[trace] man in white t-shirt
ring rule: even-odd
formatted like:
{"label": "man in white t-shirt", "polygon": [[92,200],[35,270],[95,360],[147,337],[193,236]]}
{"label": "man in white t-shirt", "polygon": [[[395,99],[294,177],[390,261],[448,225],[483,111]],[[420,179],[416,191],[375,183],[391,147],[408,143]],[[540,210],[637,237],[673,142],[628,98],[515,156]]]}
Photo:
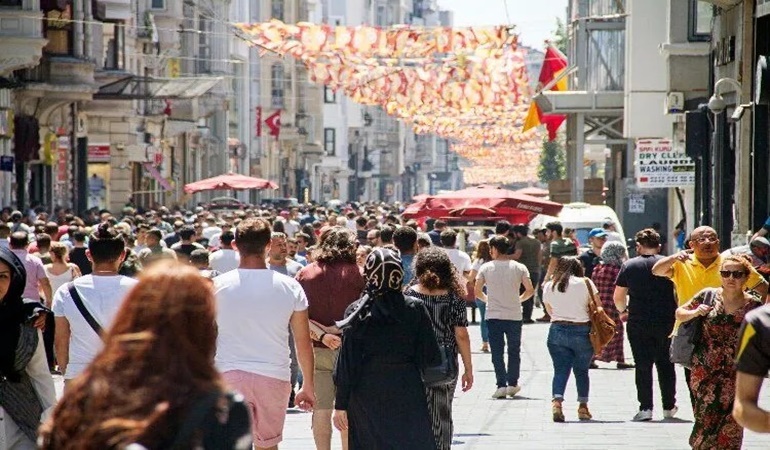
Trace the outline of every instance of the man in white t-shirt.
{"label": "man in white t-shirt", "polygon": [[234,233],[231,231],[224,231],[219,238],[220,242],[220,249],[212,253],[209,257],[209,266],[214,270],[222,274],[238,268],[240,257],[238,252],[233,249]]}
{"label": "man in white t-shirt", "polygon": [[[138,281],[118,274],[119,268],[125,256],[124,244],[120,234],[111,227],[106,231],[100,230],[92,234],[87,254],[93,265],[92,274],[76,278],[73,283],[84,307],[102,329],[107,329],[116,315],[126,294]],[[80,375],[102,348],[102,339],[89,324],[78,308],[69,291],[69,282],[60,287],[54,295],[52,307],[55,319],[55,348],[59,370],[63,373],[66,388],[68,381]]]}
{"label": "man in white t-shirt", "polygon": [[440,239],[441,245],[447,253],[450,260],[457,270],[458,274],[462,276],[463,282],[468,276],[472,269],[472,263],[468,254],[456,248],[457,236],[456,232],[450,229],[447,229],[441,232]]}
{"label": "man in white t-shirt", "polygon": [[[496,376],[497,388],[493,396],[496,400],[507,396],[514,397],[521,389],[518,384],[520,373],[520,352],[523,314],[521,304],[533,296],[535,291],[527,268],[522,264],[509,258],[507,254],[511,242],[505,236],[496,236],[490,239],[490,253],[492,260],[481,265],[478,272],[475,285],[476,296],[487,304],[486,316],[492,360]],[[508,365],[507,370],[503,355],[507,341]],[[524,289],[523,295],[519,295],[521,285]],[[486,295],[483,290],[486,285],[487,291]]]}
{"label": "man in white t-shirt", "polygon": [[314,361],[309,329],[307,298],[300,284],[292,278],[268,269],[266,259],[270,248],[271,226],[265,219],[250,218],[239,223],[235,235],[235,245],[240,254],[239,268],[214,278],[214,288],[217,300],[217,321],[219,333],[217,344],[216,364],[229,385],[243,394],[252,411],[254,440],[258,449],[276,448],[281,441],[287,406],[291,390],[290,372],[289,326],[293,334],[299,363],[304,376],[303,386],[296,395],[295,402],[302,409],[311,410],[315,402],[313,373]]}

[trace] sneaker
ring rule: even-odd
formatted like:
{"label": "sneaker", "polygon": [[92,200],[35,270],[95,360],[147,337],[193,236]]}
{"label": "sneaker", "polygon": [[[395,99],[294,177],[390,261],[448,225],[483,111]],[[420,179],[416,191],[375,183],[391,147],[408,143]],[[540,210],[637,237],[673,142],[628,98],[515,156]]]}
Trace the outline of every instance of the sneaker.
{"label": "sneaker", "polygon": [[508,386],[506,389],[506,394],[507,396],[512,398],[521,391],[521,387],[517,385],[518,386]]}
{"label": "sneaker", "polygon": [[678,407],[674,406],[672,409],[663,411],[663,415],[665,419],[670,419],[674,418],[678,411]]}
{"label": "sneaker", "polygon": [[507,394],[507,388],[505,387],[500,387],[502,388],[498,388],[492,396],[493,399],[502,399],[506,398]]}
{"label": "sneaker", "polygon": [[652,410],[641,410],[633,417],[632,421],[637,422],[647,421],[651,421],[653,417]]}
{"label": "sneaker", "polygon": [[622,362],[618,362],[616,367],[620,370],[635,368],[635,365],[633,364]]}

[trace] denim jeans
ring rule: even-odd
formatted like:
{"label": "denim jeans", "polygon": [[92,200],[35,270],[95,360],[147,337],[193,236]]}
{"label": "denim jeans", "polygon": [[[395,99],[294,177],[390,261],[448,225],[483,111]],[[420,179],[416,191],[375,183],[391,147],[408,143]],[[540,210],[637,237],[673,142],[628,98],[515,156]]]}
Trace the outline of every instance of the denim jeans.
{"label": "denim jeans", "polygon": [[549,352],[551,356],[554,368],[554,375],[552,385],[553,399],[563,400],[566,386],[570,376],[570,371],[574,372],[578,395],[578,401],[582,403],[588,401],[590,383],[589,382],[589,369],[594,352],[589,337],[590,325],[571,325],[551,324],[547,341]]}
{"label": "denim jeans", "polygon": [[[531,321],[535,304],[535,294],[531,298],[522,303],[523,320],[527,321]],[[538,272],[530,272],[531,281],[534,287],[538,286],[540,275]],[[520,290],[520,294],[523,294],[524,290],[525,290],[523,285],[521,285]]]}
{"label": "denim jeans", "polygon": [[[520,355],[522,328],[522,321],[492,319],[488,319],[489,341],[492,361],[495,371],[497,387],[517,386],[520,373]],[[507,342],[508,363],[507,370],[503,355]]]}
{"label": "denim jeans", "polygon": [[482,340],[485,344],[489,342],[489,336],[488,325],[486,321],[486,303],[478,299],[475,302],[478,310],[480,314],[480,329]]}

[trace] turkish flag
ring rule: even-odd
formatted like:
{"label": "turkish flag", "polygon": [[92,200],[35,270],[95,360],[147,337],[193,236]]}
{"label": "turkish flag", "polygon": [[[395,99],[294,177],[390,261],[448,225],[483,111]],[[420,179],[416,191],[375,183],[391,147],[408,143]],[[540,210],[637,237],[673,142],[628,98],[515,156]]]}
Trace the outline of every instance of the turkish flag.
{"label": "turkish flag", "polygon": [[265,119],[265,123],[269,129],[269,135],[274,136],[277,140],[280,134],[281,120],[281,110],[278,110],[272,114]]}
{"label": "turkish flag", "polygon": [[262,133],[262,107],[257,105],[256,110],[255,131],[256,137],[261,137]]}

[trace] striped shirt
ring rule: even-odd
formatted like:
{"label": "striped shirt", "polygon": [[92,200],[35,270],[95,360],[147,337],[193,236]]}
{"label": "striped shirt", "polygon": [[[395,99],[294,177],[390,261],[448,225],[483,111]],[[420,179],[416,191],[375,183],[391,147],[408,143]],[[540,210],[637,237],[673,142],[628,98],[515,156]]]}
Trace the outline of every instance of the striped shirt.
{"label": "striped shirt", "polygon": [[406,296],[410,296],[421,300],[425,305],[429,314],[435,335],[438,343],[451,345],[457,349],[457,344],[455,336],[455,327],[467,327],[468,325],[466,305],[464,301],[456,295],[451,293],[442,295],[428,295],[420,293],[412,288],[408,288],[405,293]]}

